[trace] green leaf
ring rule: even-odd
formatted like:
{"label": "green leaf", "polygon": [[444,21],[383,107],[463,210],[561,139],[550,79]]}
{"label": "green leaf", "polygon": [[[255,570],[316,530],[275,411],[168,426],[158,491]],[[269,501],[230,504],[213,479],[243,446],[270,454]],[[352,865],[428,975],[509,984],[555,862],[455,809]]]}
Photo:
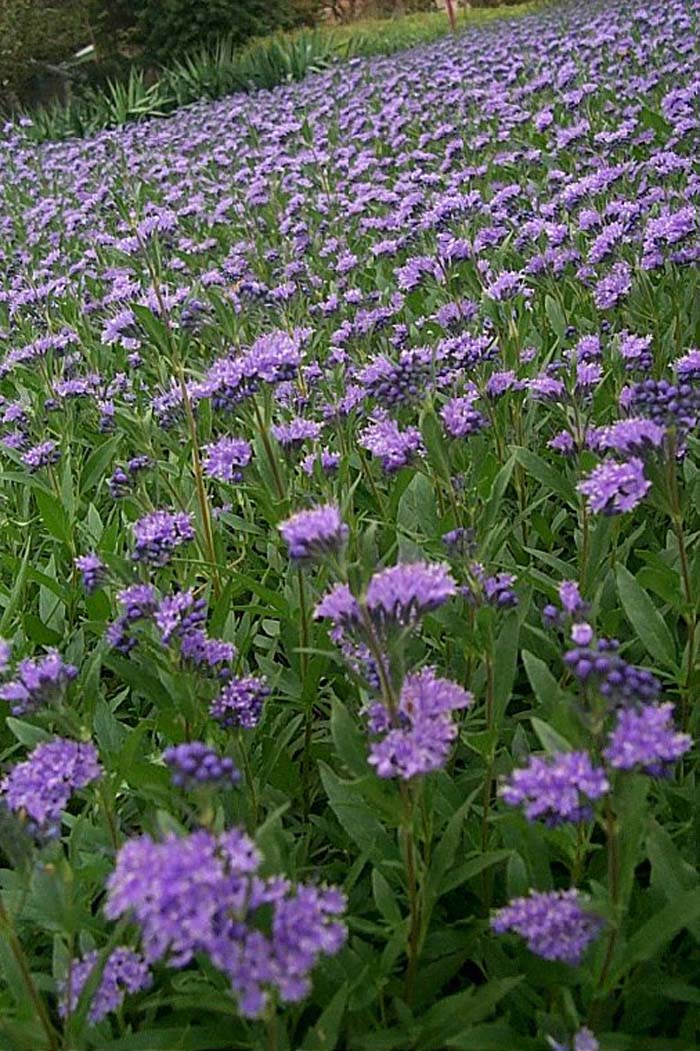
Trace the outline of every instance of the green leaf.
{"label": "green leaf", "polygon": [[494,478],[486,504],[481,524],[484,532],[492,528],[498,517],[504,497],[510,481],[515,463],[515,458],[511,456],[509,460],[502,466]]}
{"label": "green leaf", "polygon": [[627,973],[638,964],[651,959],[659,953],[675,935],[700,918],[700,889],[694,889],[683,893],[652,916],[629,940],[624,948],[621,961],[609,980],[608,987],[613,987]]}
{"label": "green leaf", "polygon": [[41,517],[46,529],[51,536],[69,545],[72,538],[71,524],[67,512],[64,507],[54,495],[43,490],[37,489],[34,494]]}
{"label": "green leaf", "polygon": [[398,504],[397,523],[404,531],[410,534],[414,534],[419,530],[428,540],[438,535],[438,521],[436,507],[436,498],[433,486],[424,474],[416,473],[401,497]]}
{"label": "green leaf", "polygon": [[495,651],[494,682],[494,696],[497,725],[504,713],[511,696],[516,675],[519,646],[519,611],[515,609],[508,612],[504,618],[501,632],[496,642]]}
{"label": "green leaf", "polygon": [[33,748],[40,743],[50,739],[51,734],[45,730],[32,724],[13,717],[6,717],[6,723],[7,727],[16,739],[27,748]]}
{"label": "green leaf", "polygon": [[443,480],[450,482],[451,475],[448,454],[446,449],[441,426],[437,416],[432,406],[428,406],[423,412],[420,419],[420,429],[427,452],[430,465]]}
{"label": "green leaf", "polygon": [[332,702],[331,719],[331,733],[336,752],[351,773],[360,777],[366,776],[368,772],[366,741],[358,727],[357,719],[353,719],[346,706],[334,697]]}
{"label": "green leaf", "polygon": [[545,722],[533,716],[531,719],[532,726],[543,748],[550,754],[563,751],[566,752],[571,750],[571,745],[566,739]]}
{"label": "green leaf", "polygon": [[372,886],[374,899],[377,909],[385,921],[393,927],[402,922],[401,912],[395,895],[390,885],[386,879],[376,868],[372,870]]}
{"label": "green leaf", "polygon": [[562,703],[566,696],[546,663],[527,650],[522,650],[522,656],[523,662],[528,679],[537,700],[543,707],[550,709]]}
{"label": "green leaf", "polygon": [[476,989],[472,987],[463,992],[444,998],[426,1013],[422,1020],[420,1038],[416,1045],[417,1051],[432,1051],[445,1045],[446,1041],[456,1037],[489,1015],[500,1001],[523,981],[523,976],[516,976],[492,981]]}
{"label": "green leaf", "polygon": [[337,1047],[342,1023],[348,998],[348,983],[346,982],[337,991],[313,1028],[309,1033],[301,1046],[301,1051],[333,1051]]}
{"label": "green leaf", "polygon": [[617,589],[626,615],[650,655],[658,662],[668,668],[677,670],[677,659],[675,643],[667,624],[648,595],[629,571],[623,565],[618,565],[616,571]]}
{"label": "green leaf", "polygon": [[539,456],[528,449],[520,447],[514,447],[514,453],[515,457],[529,475],[533,477],[542,484],[553,494],[557,495],[572,507],[577,507],[575,491],[571,483],[563,473],[549,464]]}
{"label": "green leaf", "polygon": [[388,835],[365,800],[357,783],[341,781],[325,763],[319,763],[321,778],[330,806],[343,829],[375,866],[379,867],[388,860],[394,860],[396,856],[396,849],[392,840]]}
{"label": "green leaf", "polygon": [[565,335],[567,325],[565,316],[559,303],[554,297],[546,294],[544,302],[546,315],[553,332],[562,340]]}

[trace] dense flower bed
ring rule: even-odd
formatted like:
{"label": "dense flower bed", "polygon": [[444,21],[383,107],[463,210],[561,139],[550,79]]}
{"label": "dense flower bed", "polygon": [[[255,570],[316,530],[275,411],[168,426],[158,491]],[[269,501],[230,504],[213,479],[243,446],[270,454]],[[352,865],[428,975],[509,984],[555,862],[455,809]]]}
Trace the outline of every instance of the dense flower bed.
{"label": "dense flower bed", "polygon": [[223,1048],[502,1051],[693,1051],[700,1040],[697,982],[700,917],[694,739],[698,723],[700,312],[697,142],[700,113],[697,2],[557,6],[384,60],[358,61],[274,91],[234,97],[82,141],[34,147],[15,127],[0,146],[0,404],[1,449],[0,656],[3,763],[0,818],[2,1048],[216,1051]]}

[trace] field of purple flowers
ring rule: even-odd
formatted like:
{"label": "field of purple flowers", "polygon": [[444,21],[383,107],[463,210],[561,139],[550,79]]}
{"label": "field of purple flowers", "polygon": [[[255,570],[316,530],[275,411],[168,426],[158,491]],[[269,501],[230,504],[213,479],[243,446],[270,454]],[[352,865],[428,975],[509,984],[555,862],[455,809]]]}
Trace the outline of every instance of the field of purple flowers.
{"label": "field of purple flowers", "polygon": [[0,749],[0,1045],[4,1051],[439,1051],[695,1051],[700,1044],[700,794],[695,775],[700,675],[700,228],[698,0],[556,5],[387,59],[354,61],[287,87],[205,104],[88,139],[35,146],[22,127],[7,128],[0,149],[0,516]]}

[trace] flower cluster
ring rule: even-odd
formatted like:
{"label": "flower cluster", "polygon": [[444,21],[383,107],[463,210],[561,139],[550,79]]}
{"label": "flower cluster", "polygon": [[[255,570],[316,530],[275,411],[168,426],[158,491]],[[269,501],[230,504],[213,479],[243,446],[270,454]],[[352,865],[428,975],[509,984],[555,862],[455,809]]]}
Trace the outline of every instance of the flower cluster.
{"label": "flower cluster", "polygon": [[[97,987],[90,1000],[88,1019],[93,1024],[97,1024],[110,1013],[118,1010],[127,994],[131,994],[150,988],[153,980],[148,966],[140,955],[127,947],[118,947],[112,951],[105,961]],[[99,953],[94,950],[87,953],[80,959],[72,961],[70,977],[59,983],[59,1013],[62,1019],[75,1012],[84,987],[99,964]]]}
{"label": "flower cluster", "polygon": [[310,510],[298,512],[279,526],[280,533],[287,544],[290,558],[298,562],[316,559],[327,553],[338,553],[347,541],[349,530],[342,520],[338,509],[330,505],[325,505]]}
{"label": "flower cluster", "polygon": [[564,822],[579,822],[592,816],[592,802],[601,798],[608,792],[610,786],[604,769],[594,767],[587,752],[556,753],[550,758],[533,757],[525,768],[515,770],[500,791],[507,804],[524,807],[528,820],[544,819],[548,825],[554,826]]}
{"label": "flower cluster", "polygon": [[50,650],[45,656],[35,659],[25,659],[19,662],[15,670],[15,678],[0,687],[0,699],[9,702],[13,716],[21,716],[32,713],[45,706],[59,703],[64,697],[68,687],[78,674],[78,668],[65,662],[57,650]]}
{"label": "flower cluster", "polygon": [[[254,1018],[262,1015],[271,995],[284,1003],[298,1002],[309,993],[311,972],[322,955],[335,955],[345,942],[346,930],[339,918],[345,910],[345,899],[338,890],[303,884],[295,885],[280,877],[259,877],[261,858],[252,840],[237,828],[216,836],[202,829],[182,838],[171,836],[159,843],[146,836],[128,841],[119,851],[115,870],[108,882],[107,917],[114,919],[128,914],[140,927],[144,958],[150,964],[162,959],[175,969],[186,966],[196,954],[205,954],[228,979],[244,1016]],[[268,925],[264,918],[268,910],[272,914]]]}
{"label": "flower cluster", "polygon": [[240,781],[240,775],[232,758],[221,755],[213,748],[200,741],[194,741],[167,748],[163,754],[164,763],[171,769],[173,785],[188,789],[206,784],[235,785]]}
{"label": "flower cluster", "polygon": [[384,703],[372,703],[368,711],[368,726],[371,733],[382,738],[370,746],[369,762],[381,778],[399,777],[404,780],[439,769],[444,765],[451,745],[457,734],[457,727],[452,720],[452,712],[469,706],[474,698],[456,683],[437,677],[433,668],[426,668],[405,678],[395,711],[391,711]]}
{"label": "flower cluster", "polygon": [[209,710],[210,714],[222,727],[251,729],[258,725],[261,717],[264,703],[270,692],[264,679],[252,676],[230,679],[223,687],[212,703]]}
{"label": "flower cluster", "polygon": [[135,545],[132,556],[135,561],[143,562],[155,567],[167,565],[174,551],[183,544],[195,538],[191,515],[185,512],[171,512],[163,510],[157,510],[145,516],[133,524],[133,530]]}
{"label": "flower cluster", "polygon": [[499,934],[513,931],[525,939],[530,951],[547,960],[564,962],[572,966],[578,965],[589,944],[598,936],[602,926],[602,919],[587,911],[581,898],[575,888],[564,891],[542,892],[531,892],[529,896],[515,899],[493,916],[491,922],[492,929]]}
{"label": "flower cluster", "polygon": [[6,805],[14,812],[27,815],[36,831],[46,834],[52,834],[58,830],[62,815],[73,793],[101,776],[101,769],[96,750],[92,744],[75,742],[64,738],[56,738],[40,744],[32,751],[27,759],[13,767],[0,783],[0,791],[5,798]]}

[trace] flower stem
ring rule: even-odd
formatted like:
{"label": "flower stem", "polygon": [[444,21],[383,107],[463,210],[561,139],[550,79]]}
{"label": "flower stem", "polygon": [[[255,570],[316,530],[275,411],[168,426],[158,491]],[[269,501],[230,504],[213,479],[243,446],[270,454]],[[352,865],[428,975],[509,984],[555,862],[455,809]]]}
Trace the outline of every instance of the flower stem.
{"label": "flower stem", "polygon": [[59,1044],[56,1032],[51,1023],[47,1009],[35,985],[26,956],[4,904],[0,898],[0,928],[6,936],[11,952],[19,970],[24,984],[37,1016],[47,1038],[47,1045],[50,1051],[58,1051]]}
{"label": "flower stem", "polygon": [[406,1002],[410,1005],[414,999],[420,945],[421,905],[417,877],[416,850],[413,829],[414,800],[410,784],[402,783],[400,787],[403,806],[402,834],[409,906],[409,922],[406,947],[407,963],[404,987],[404,995]]}

